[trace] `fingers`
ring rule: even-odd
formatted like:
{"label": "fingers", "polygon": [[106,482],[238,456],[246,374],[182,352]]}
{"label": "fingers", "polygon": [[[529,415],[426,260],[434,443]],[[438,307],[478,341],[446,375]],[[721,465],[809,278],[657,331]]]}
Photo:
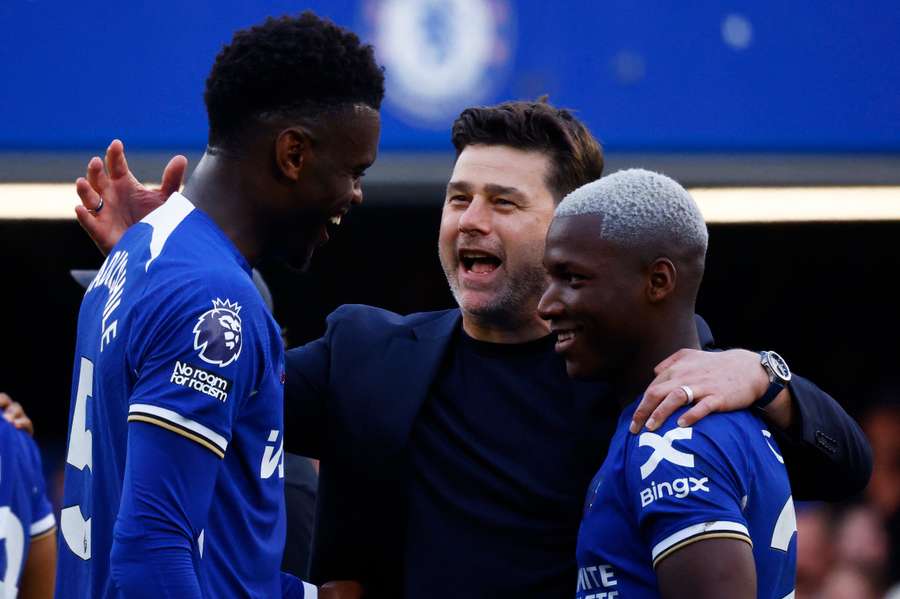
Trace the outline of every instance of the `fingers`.
{"label": "fingers", "polygon": [[[635,435],[644,426],[651,431],[655,430],[667,420],[674,412],[687,404],[687,395],[680,385],[674,382],[667,382],[660,384],[654,384],[647,389],[642,400],[634,414],[629,430]],[[692,385],[691,389],[698,398],[698,389]]]}
{"label": "fingers", "polygon": [[186,157],[180,155],[176,155],[169,161],[164,170],[162,177],[161,191],[165,197],[167,197],[180,189],[186,170],[188,162]]}
{"label": "fingers", "polygon": [[662,402],[669,394],[674,387],[671,383],[655,380],[648,388],[643,395],[642,399],[633,415],[629,429],[632,434],[637,434],[645,425],[649,426],[648,420],[651,415]]}
{"label": "fingers", "polygon": [[28,433],[29,436],[33,436],[34,432],[33,422],[27,416],[25,417],[15,419],[12,423],[14,427],[18,430],[22,430]]}
{"label": "fingers", "polygon": [[[654,382],[646,391],[639,405],[634,414],[629,428],[632,434],[636,434],[644,427],[651,431],[656,430],[679,409],[687,405],[687,395],[682,386],[684,382],[680,379],[660,383]],[[689,413],[682,414],[678,421],[678,426],[688,426],[710,413],[704,409],[709,408],[713,411],[720,411],[722,404],[722,398],[716,395],[716,387],[705,380],[699,380],[689,385],[693,395],[695,407],[701,404],[707,404],[703,410],[692,410],[691,415],[685,420]]]}
{"label": "fingers", "polygon": [[128,167],[124,152],[124,145],[120,140],[114,139],[110,144],[107,150],[105,164],[110,177],[113,179],[117,179],[129,176],[130,173]]}
{"label": "fingers", "polygon": [[109,184],[109,180],[104,168],[103,162],[102,162],[99,157],[94,156],[89,162],[87,170],[87,180],[91,188],[98,194],[102,194]]}
{"label": "fingers", "polygon": [[664,397],[659,397],[650,394],[649,390],[644,395],[633,415],[629,429],[632,434],[637,434],[644,426],[647,420]]}
{"label": "fingers", "polygon": [[655,418],[652,429],[649,420],[651,416],[655,411],[673,392],[677,391],[682,394],[682,400],[684,400],[684,393],[681,391],[677,382],[669,381],[659,381],[659,376],[646,390],[637,410],[635,411],[630,428],[631,432],[636,434],[642,427],[646,425],[648,429],[653,430],[665,420],[663,419]]}
{"label": "fingers", "polygon": [[714,412],[719,411],[721,404],[721,400],[716,396],[709,396],[699,402],[689,410],[680,416],[677,423],[679,427],[687,427],[692,425]]}
{"label": "fingers", "polygon": [[82,203],[83,207],[89,210],[94,210],[99,205],[100,199],[100,195],[92,187],[86,178],[80,178],[76,180],[76,191]]}
{"label": "fingers", "polygon": [[697,351],[699,350],[681,349],[658,364],[654,369],[655,374],[659,375],[670,368],[679,361]]}
{"label": "fingers", "polygon": [[76,217],[79,223],[86,232],[90,235],[96,227],[95,217],[88,209],[83,206],[75,206]]}
{"label": "fingers", "polygon": [[108,234],[107,227],[98,220],[96,216],[83,206],[75,206],[76,217],[79,223],[92,240],[93,240],[104,256],[107,256],[114,244],[107,243],[106,238]]}
{"label": "fingers", "polygon": [[674,414],[674,412],[686,406],[688,398],[685,391],[679,386],[669,392],[663,400],[653,412],[647,420],[646,426],[648,430],[655,430]]}
{"label": "fingers", "polygon": [[0,406],[3,410],[3,417],[15,427],[20,430],[25,430],[29,435],[33,435],[33,424],[25,412],[23,407],[19,403],[14,401],[10,396],[4,393],[0,393]]}

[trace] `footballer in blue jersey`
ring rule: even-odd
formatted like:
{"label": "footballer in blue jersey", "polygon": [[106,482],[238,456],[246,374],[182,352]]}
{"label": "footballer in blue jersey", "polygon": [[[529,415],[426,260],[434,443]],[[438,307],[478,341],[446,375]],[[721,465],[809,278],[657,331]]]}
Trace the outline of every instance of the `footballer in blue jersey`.
{"label": "footballer in blue jersey", "polygon": [[[17,430],[4,419],[0,417],[0,542],[0,597],[16,597],[21,583],[27,584],[33,581],[21,579],[31,550],[36,542],[50,542],[57,526],[51,504],[47,498],[39,451],[35,443],[25,432]],[[46,571],[35,574],[46,576]]]}
{"label": "footballer in blue jersey", "polygon": [[630,435],[629,425],[638,400],[623,410],[604,463],[589,487],[576,552],[579,568],[576,595],[577,599],[602,599],[616,597],[652,598],[660,596],[654,566],[689,544],[705,539],[722,538],[741,540],[752,546],[757,573],[757,593],[759,597],[790,597],[794,587],[796,521],[788,478],[779,451],[764,422],[749,411],[712,414],[691,427],[679,428],[675,421],[687,408],[682,408],[657,430]]}
{"label": "footballer in blue jersey", "polygon": [[[544,260],[551,280],[538,308],[557,336],[556,350],[564,356],[569,375],[578,378],[603,378],[610,381],[622,410],[606,459],[587,491],[576,554],[579,569],[574,591],[578,599],[635,599],[690,597],[713,597],[781,599],[793,596],[796,560],[796,522],[787,474],[779,449],[763,421],[750,410],[711,415],[689,427],[678,427],[677,420],[687,405],[660,427],[633,435],[628,429],[643,390],[655,379],[654,367],[679,349],[699,349],[693,309],[704,268],[708,236],[702,215],[687,191],[668,177],[638,169],[622,171],[588,184],[569,194],[559,205],[548,233]],[[683,386],[679,392],[690,405],[694,390]]]}
{"label": "footballer in blue jersey", "polygon": [[73,377],[57,589],[57,598],[147,597],[152,598],[302,597],[307,587],[279,572],[285,537],[283,481],[283,341],[250,276],[252,262],[276,257],[299,269],[305,267],[316,247],[328,240],[328,228],[363,200],[359,178],[376,157],[384,76],[371,49],[351,33],[308,12],[295,17],[273,18],[237,34],[220,52],[206,82],[205,101],[210,124],[208,148],[184,188],[121,235],[122,224],[143,208],[124,209],[117,192],[137,182],[129,176],[121,142],[114,142],[107,153],[108,175],[98,157],[90,161],[87,179],[78,180],[79,220],[88,230],[115,230],[117,242],[86,292],[80,311]]}
{"label": "footballer in blue jersey", "polygon": [[129,229],[102,266],[85,294],[79,318],[66,470],[65,495],[60,521],[61,539],[57,597],[118,597],[109,562],[120,505],[140,517],[132,524],[120,519],[116,534],[141,536],[143,517],[152,518],[123,485],[127,483],[126,462],[133,458],[129,444],[129,427],[152,425],[167,432],[158,436],[162,443],[188,441],[207,454],[208,481],[196,480],[196,488],[164,490],[173,499],[206,495],[207,513],[189,522],[190,528],[180,532],[193,541],[190,554],[208,596],[266,597],[279,596],[279,566],[284,534],[283,478],[283,346],[279,330],[251,279],[249,264],[216,224],[177,192],[160,208]]}

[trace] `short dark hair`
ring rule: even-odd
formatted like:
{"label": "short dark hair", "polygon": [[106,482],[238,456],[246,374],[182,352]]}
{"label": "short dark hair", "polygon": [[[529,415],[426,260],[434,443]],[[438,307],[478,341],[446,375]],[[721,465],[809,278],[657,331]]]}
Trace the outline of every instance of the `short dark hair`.
{"label": "short dark hair", "polygon": [[265,115],[304,115],[352,104],[365,104],[378,111],[384,95],[384,70],[376,63],[372,46],[361,43],[357,35],[307,11],[298,16],[271,17],[261,24],[235,33],[230,43],[221,50],[206,81],[205,100],[209,122],[209,145],[222,145],[236,140],[244,128],[255,118]]}
{"label": "short dark hair", "polygon": [[501,145],[528,151],[534,150],[548,153],[552,163],[547,183],[558,202],[570,192],[587,183],[600,178],[603,170],[603,154],[601,145],[591,134],[585,125],[568,110],[554,107],[543,98],[535,102],[516,101],[485,107],[474,107],[464,110],[452,125],[452,140],[458,157],[468,145]]}

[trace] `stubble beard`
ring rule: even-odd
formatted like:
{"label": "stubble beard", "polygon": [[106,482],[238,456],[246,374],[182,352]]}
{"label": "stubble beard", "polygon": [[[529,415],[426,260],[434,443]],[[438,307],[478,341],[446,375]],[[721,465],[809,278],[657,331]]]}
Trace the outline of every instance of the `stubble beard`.
{"label": "stubble beard", "polygon": [[546,272],[542,265],[531,265],[520,267],[514,272],[507,271],[506,276],[500,287],[490,300],[473,305],[465,301],[465,290],[460,289],[457,277],[458,261],[453,259],[449,265],[442,258],[441,263],[450,289],[457,304],[465,316],[480,326],[496,329],[514,331],[524,325],[533,321],[537,312],[537,305],[547,285]]}

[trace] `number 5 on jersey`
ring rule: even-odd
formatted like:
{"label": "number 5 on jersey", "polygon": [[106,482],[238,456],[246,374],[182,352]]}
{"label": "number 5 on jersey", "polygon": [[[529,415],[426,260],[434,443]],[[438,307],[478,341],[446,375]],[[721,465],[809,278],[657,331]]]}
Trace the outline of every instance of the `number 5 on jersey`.
{"label": "number 5 on jersey", "polygon": [[[83,356],[81,360],[76,399],[71,427],[67,457],[67,463],[79,470],[87,469],[92,472],[92,432],[86,428],[87,416],[87,402],[92,396],[94,364]],[[60,528],[66,544],[73,553],[85,561],[91,558],[91,518],[85,519],[80,504],[63,508],[60,515]]]}

